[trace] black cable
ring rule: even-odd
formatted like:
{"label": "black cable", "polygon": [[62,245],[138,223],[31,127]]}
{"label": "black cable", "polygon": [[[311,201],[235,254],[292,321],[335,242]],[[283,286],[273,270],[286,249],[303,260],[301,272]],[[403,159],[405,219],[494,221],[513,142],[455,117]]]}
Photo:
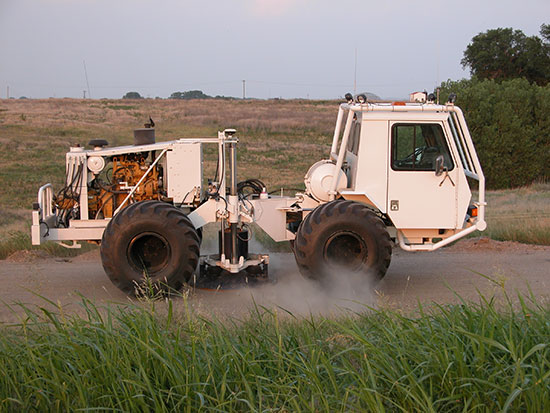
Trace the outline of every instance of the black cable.
{"label": "black cable", "polygon": [[[248,194],[245,196],[242,194],[238,194],[239,200],[244,203],[243,204],[247,202],[248,203],[250,207],[247,209],[252,210],[253,210],[254,206],[251,202],[251,201],[246,198],[250,195],[252,194]],[[246,208],[246,204],[244,207]]]}
{"label": "black cable", "polygon": [[43,225],[42,224],[46,226],[46,232],[44,236],[45,237],[49,236],[49,231],[50,229],[48,225],[45,221],[41,220],[40,221],[39,225]]}
{"label": "black cable", "polygon": [[187,192],[183,198],[180,204],[181,205],[183,205],[187,197],[191,192],[193,190],[191,190]]}
{"label": "black cable", "polygon": [[78,184],[81,179],[84,163],[81,163],[78,168],[76,175],[75,175],[73,180],[70,185],[70,189],[72,193],[73,192],[74,196],[79,196],[80,194],[81,193],[75,194],[74,193],[77,192],[73,190],[73,186],[78,185]]}
{"label": "black cable", "polygon": [[[247,179],[249,180],[242,181],[237,184],[237,193],[242,195],[246,197],[252,194],[256,194],[258,195],[262,193],[266,186],[261,180],[257,179]],[[251,189],[251,193],[245,195],[244,191],[247,189]]]}
{"label": "black cable", "polygon": [[[247,239],[241,238],[241,237],[237,231],[237,236],[241,241],[246,242],[250,241],[251,240],[253,236],[252,229],[249,225],[243,224],[243,226],[242,227],[246,227],[247,231],[248,233],[249,231],[249,235]],[[242,230],[242,228],[241,227],[241,232]]]}
{"label": "black cable", "polygon": [[226,199],[222,196],[218,194],[218,197],[224,201],[225,205],[225,211],[228,212],[228,203]]}
{"label": "black cable", "polygon": [[70,183],[62,188],[57,194],[54,199],[54,202],[57,202],[61,195],[63,199],[70,199],[78,201],[80,196],[80,192],[76,192],[73,188],[74,185],[78,183],[82,176],[83,169],[84,167],[84,163],[81,163],[75,173],[75,170],[73,170],[73,176],[69,179],[71,179]]}
{"label": "black cable", "polygon": [[[76,175],[73,175],[73,179],[70,184],[69,186],[72,188],[72,186],[78,181],[77,177],[78,179],[81,175],[81,174],[83,167],[84,164],[82,162],[78,167],[78,169],[76,173]],[[74,174],[74,169],[73,172]]]}

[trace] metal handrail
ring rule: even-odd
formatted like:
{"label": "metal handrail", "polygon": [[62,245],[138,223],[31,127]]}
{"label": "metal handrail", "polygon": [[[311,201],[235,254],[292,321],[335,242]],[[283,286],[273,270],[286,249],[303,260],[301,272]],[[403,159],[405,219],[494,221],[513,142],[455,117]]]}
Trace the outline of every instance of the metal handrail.
{"label": "metal handrail", "polygon": [[40,213],[40,219],[45,220],[49,217],[54,215],[53,208],[53,187],[51,183],[47,183],[39,188],[37,199],[39,207]]}

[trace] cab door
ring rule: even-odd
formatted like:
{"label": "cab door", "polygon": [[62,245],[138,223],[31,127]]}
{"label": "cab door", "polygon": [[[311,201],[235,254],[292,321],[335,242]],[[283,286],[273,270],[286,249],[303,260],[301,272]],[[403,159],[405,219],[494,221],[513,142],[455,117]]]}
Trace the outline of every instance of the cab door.
{"label": "cab door", "polygon": [[[446,139],[442,122],[390,122],[389,127],[390,159],[389,163],[387,208],[388,214],[397,229],[405,228],[410,229],[443,229],[456,228],[457,218],[457,184],[458,171],[452,156]],[[435,176],[435,160],[439,155],[443,155],[445,171],[441,176]]]}

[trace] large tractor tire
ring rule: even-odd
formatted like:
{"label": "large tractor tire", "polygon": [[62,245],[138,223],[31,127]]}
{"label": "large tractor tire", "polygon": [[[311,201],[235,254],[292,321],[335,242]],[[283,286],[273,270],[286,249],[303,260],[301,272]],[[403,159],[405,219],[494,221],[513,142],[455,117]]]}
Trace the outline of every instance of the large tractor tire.
{"label": "large tractor tire", "polygon": [[329,282],[332,277],[349,273],[365,274],[369,281],[377,282],[384,276],[391,261],[392,245],[390,237],[382,220],[363,204],[351,201],[337,200],[319,206],[303,220],[297,232],[294,247],[294,253],[299,270],[305,277]]}
{"label": "large tractor tire", "polygon": [[191,279],[199,260],[199,251],[200,239],[194,226],[184,213],[169,204],[158,201],[146,201],[133,204],[124,209],[111,220],[104,231],[100,250],[103,267],[113,284],[128,294],[139,294],[142,288],[144,293],[150,288],[160,291],[178,290]]}

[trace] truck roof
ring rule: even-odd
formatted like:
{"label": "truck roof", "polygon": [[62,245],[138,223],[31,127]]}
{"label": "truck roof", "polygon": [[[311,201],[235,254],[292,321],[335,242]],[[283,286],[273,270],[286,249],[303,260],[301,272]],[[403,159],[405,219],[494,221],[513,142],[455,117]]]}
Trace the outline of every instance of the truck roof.
{"label": "truck roof", "polygon": [[355,103],[342,103],[340,106],[344,109],[356,112],[420,112],[453,112],[457,107],[453,104],[442,105],[433,103],[418,103],[399,101],[393,101],[391,102],[377,102]]}

